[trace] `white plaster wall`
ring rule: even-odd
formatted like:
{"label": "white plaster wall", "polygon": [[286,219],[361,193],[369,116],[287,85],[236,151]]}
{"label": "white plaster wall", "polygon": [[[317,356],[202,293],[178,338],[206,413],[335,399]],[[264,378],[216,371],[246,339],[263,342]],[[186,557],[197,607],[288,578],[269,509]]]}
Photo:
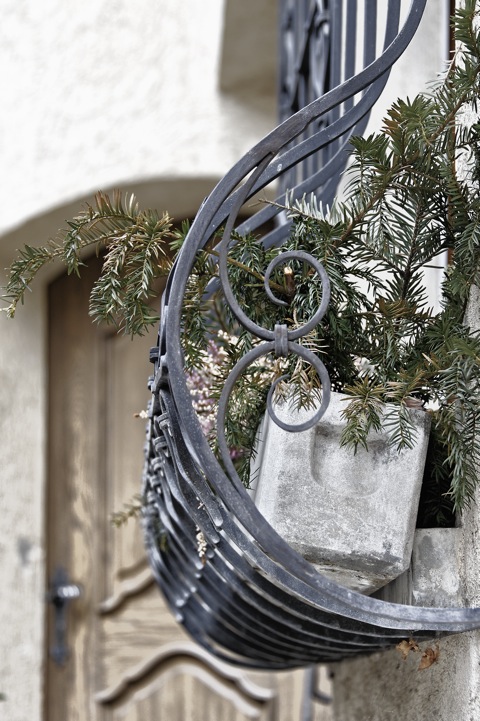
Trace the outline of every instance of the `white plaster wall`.
{"label": "white plaster wall", "polygon": [[7,699],[0,702],[0,718],[10,721],[22,721],[27,718],[38,720],[41,700],[41,679],[44,595],[43,572],[43,521],[44,488],[45,398],[43,329],[45,316],[42,292],[28,313],[23,314],[15,325],[0,315],[0,507],[3,511],[0,526],[0,563],[2,587],[0,593],[0,691]]}
{"label": "white plaster wall", "polygon": [[[218,91],[224,0],[197,1],[101,0],[46,0],[36,3],[25,0],[7,0],[2,5],[2,27],[0,31],[1,94],[3,111],[0,123],[2,164],[9,170],[0,174],[0,195],[2,202],[0,233],[37,213],[98,190],[127,181],[168,175],[174,177],[219,176],[270,129],[275,88],[257,98],[247,109],[233,94],[222,96]],[[263,4],[271,8],[271,0]]]}
{"label": "white plaster wall", "polygon": [[[378,103],[372,110],[371,117],[366,134],[381,127],[386,108],[399,98],[412,98],[420,92],[424,92],[445,68],[448,55],[448,16],[449,0],[428,0],[417,32],[401,59],[392,68],[388,83],[384,90]],[[379,16],[386,12],[386,3],[379,2]],[[408,3],[402,3],[403,18],[408,8]]]}

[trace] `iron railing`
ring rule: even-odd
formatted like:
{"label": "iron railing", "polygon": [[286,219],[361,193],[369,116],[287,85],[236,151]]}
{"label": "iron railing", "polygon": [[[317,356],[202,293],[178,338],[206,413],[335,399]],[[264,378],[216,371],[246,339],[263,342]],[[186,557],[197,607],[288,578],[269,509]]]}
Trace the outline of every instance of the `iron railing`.
{"label": "iron railing", "polygon": [[[345,149],[349,136],[363,127],[368,113],[385,84],[389,69],[408,45],[419,23],[427,0],[412,0],[405,22],[399,27],[401,1],[388,0],[383,50],[376,54],[377,21],[375,0],[365,0],[363,23],[355,0],[346,3],[348,12],[342,21],[342,1],[304,3],[308,37],[298,36],[315,60],[329,59],[307,78],[298,76],[304,65],[296,62],[292,5],[286,0],[285,41],[291,36],[290,53],[285,60],[283,95],[285,120],[250,151],[227,173],[201,207],[171,274],[162,300],[162,317],[157,347],[152,350],[154,373],[150,381],[152,397],[148,427],[144,481],[146,543],[154,574],[175,616],[201,645],[223,659],[248,667],[282,669],[344,659],[390,647],[413,635],[419,640],[480,627],[480,609],[433,609],[391,604],[350,591],[323,577],[273,530],[258,511],[234,470],[226,446],[223,425],[228,394],[241,368],[234,369],[219,404],[218,431],[223,464],[213,454],[194,411],[183,368],[181,321],[184,294],[197,254],[222,224],[224,228],[219,264],[224,295],[238,321],[262,341],[239,363],[243,367],[265,352],[309,354],[297,341],[321,316],[328,298],[327,281],[316,259],[306,258],[324,279],[324,301],[316,317],[302,329],[290,330],[282,325],[270,330],[253,324],[233,296],[226,272],[226,258],[233,228],[241,235],[270,223],[264,243],[280,243],[288,231],[278,207],[270,204],[239,225],[236,219],[247,200],[278,177],[282,194],[288,186],[294,198],[319,189],[322,198],[331,197],[345,163]],[[361,68],[354,67],[359,55],[355,45],[348,59],[342,60],[335,46],[363,25],[365,32]],[[307,355],[322,375],[324,408],[328,398],[328,379],[321,364]],[[302,107],[311,92],[322,95]]]}

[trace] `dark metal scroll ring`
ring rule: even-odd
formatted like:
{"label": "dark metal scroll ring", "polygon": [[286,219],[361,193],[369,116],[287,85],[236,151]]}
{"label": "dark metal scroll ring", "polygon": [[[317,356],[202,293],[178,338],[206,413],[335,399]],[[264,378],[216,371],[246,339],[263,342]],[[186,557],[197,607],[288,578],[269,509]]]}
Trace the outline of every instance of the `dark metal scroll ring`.
{"label": "dark metal scroll ring", "polygon": [[288,336],[288,330],[286,324],[276,324],[274,329],[275,333],[274,341],[275,343],[275,353],[276,357],[285,357],[288,355],[289,351],[288,347],[289,343]]}
{"label": "dark metal scroll ring", "polygon": [[238,475],[230,457],[230,453],[225,436],[225,424],[228,402],[235,383],[242,372],[246,368],[259,358],[275,350],[275,341],[261,343],[248,351],[237,363],[231,371],[226,380],[219,399],[217,414],[217,432],[218,446],[225,468],[231,479],[241,487],[243,485]]}
{"label": "dark metal scroll ring", "polygon": [[264,283],[265,290],[268,296],[273,303],[284,306],[288,305],[285,301],[275,298],[269,285],[269,280],[272,273],[276,267],[291,259],[303,261],[311,265],[320,277],[322,285],[322,298],[320,306],[311,319],[303,325],[288,332],[288,336],[289,340],[295,340],[305,335],[318,325],[326,312],[330,298],[330,280],[322,264],[312,255],[303,251],[297,250],[295,251],[285,251],[272,260],[266,269]]}
{"label": "dark metal scroll ring", "polygon": [[267,410],[274,423],[284,430],[290,432],[300,432],[308,430],[318,423],[324,414],[329,404],[330,398],[330,381],[328,373],[322,361],[312,352],[302,346],[295,343],[289,343],[289,350],[293,353],[301,357],[312,365],[315,369],[320,379],[322,390],[322,398],[320,406],[311,418],[302,423],[296,424],[289,424],[284,422],[278,417],[273,408],[273,396],[275,389],[280,382],[288,378],[288,376],[284,375],[276,379],[272,384],[269,390],[267,398]]}
{"label": "dark metal scroll ring", "polygon": [[[239,360],[230,373],[224,385],[219,401],[217,415],[217,434],[219,450],[226,469],[232,478],[242,485],[231,459],[225,435],[225,422],[229,397],[238,378],[245,368],[257,359],[275,350],[275,341],[265,342],[255,347]],[[284,430],[292,432],[301,432],[314,426],[324,414],[330,401],[330,381],[328,373],[322,361],[311,351],[296,343],[288,342],[288,351],[301,357],[314,367],[319,377],[322,388],[322,400],[319,408],[311,418],[303,423],[295,425],[286,424],[277,417],[272,407],[272,396],[276,386],[285,376],[278,379],[272,384],[267,397],[267,409],[270,416],[275,423]]]}
{"label": "dark metal scroll ring", "polygon": [[249,188],[253,187],[258,177],[260,177],[269,165],[273,157],[273,153],[267,153],[262,159],[254,171],[239,190],[239,194],[233,207],[230,212],[225,228],[222,239],[218,248],[219,252],[218,266],[220,281],[225,298],[230,309],[240,323],[244,327],[250,332],[264,340],[271,340],[273,337],[273,331],[268,331],[255,323],[246,315],[237,302],[229,281],[227,266],[227,258],[231,236],[236,218],[244,201],[248,196]]}

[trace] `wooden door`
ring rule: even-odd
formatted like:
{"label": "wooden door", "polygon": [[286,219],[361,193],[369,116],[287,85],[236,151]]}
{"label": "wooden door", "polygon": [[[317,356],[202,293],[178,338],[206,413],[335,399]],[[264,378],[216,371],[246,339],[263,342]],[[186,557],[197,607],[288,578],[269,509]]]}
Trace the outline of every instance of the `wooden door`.
{"label": "wooden door", "polygon": [[[47,511],[47,582],[61,566],[74,584],[81,586],[80,598],[68,602],[66,610],[68,657],[62,667],[47,657],[45,691],[45,721],[158,721],[242,721],[248,719],[291,721],[302,718],[303,672],[280,674],[248,673],[219,662],[193,643],[171,617],[153,581],[143,549],[139,522],[132,519],[118,529],[111,524],[111,513],[124,510],[140,488],[144,421],[135,417],[147,401],[146,379],[149,373],[148,350],[155,340],[155,335],[134,340],[92,323],[87,311],[90,288],[99,271],[99,261],[94,258],[82,272],[82,281],[64,275],[49,287],[49,437]],[[52,646],[55,630],[55,615],[53,605],[47,615],[47,645]]]}

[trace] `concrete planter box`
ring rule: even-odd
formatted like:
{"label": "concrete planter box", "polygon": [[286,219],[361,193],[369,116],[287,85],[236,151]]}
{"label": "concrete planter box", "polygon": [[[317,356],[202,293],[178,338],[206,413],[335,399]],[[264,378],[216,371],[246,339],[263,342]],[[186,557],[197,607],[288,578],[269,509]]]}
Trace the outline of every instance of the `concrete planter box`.
{"label": "concrete planter box", "polygon": [[464,566],[464,528],[427,528],[415,529],[414,540],[410,566],[404,574],[379,590],[376,597],[389,602],[417,606],[440,607],[461,607],[467,605],[464,596],[464,584],[462,580],[462,570]]}
{"label": "concrete planter box", "polygon": [[[327,576],[354,590],[369,594],[402,574],[409,566],[427,447],[430,418],[423,410],[411,410],[417,432],[416,447],[399,452],[388,447],[386,435],[377,433],[371,434],[368,451],[360,449],[355,453],[339,446],[344,422],[340,416],[345,404],[343,395],[334,393],[326,414],[314,428],[300,433],[291,433],[280,428],[267,416],[261,430],[254,491],[255,503],[266,519],[295,550]],[[296,411],[284,403],[275,410],[286,423],[297,424],[310,415],[311,411]]]}

